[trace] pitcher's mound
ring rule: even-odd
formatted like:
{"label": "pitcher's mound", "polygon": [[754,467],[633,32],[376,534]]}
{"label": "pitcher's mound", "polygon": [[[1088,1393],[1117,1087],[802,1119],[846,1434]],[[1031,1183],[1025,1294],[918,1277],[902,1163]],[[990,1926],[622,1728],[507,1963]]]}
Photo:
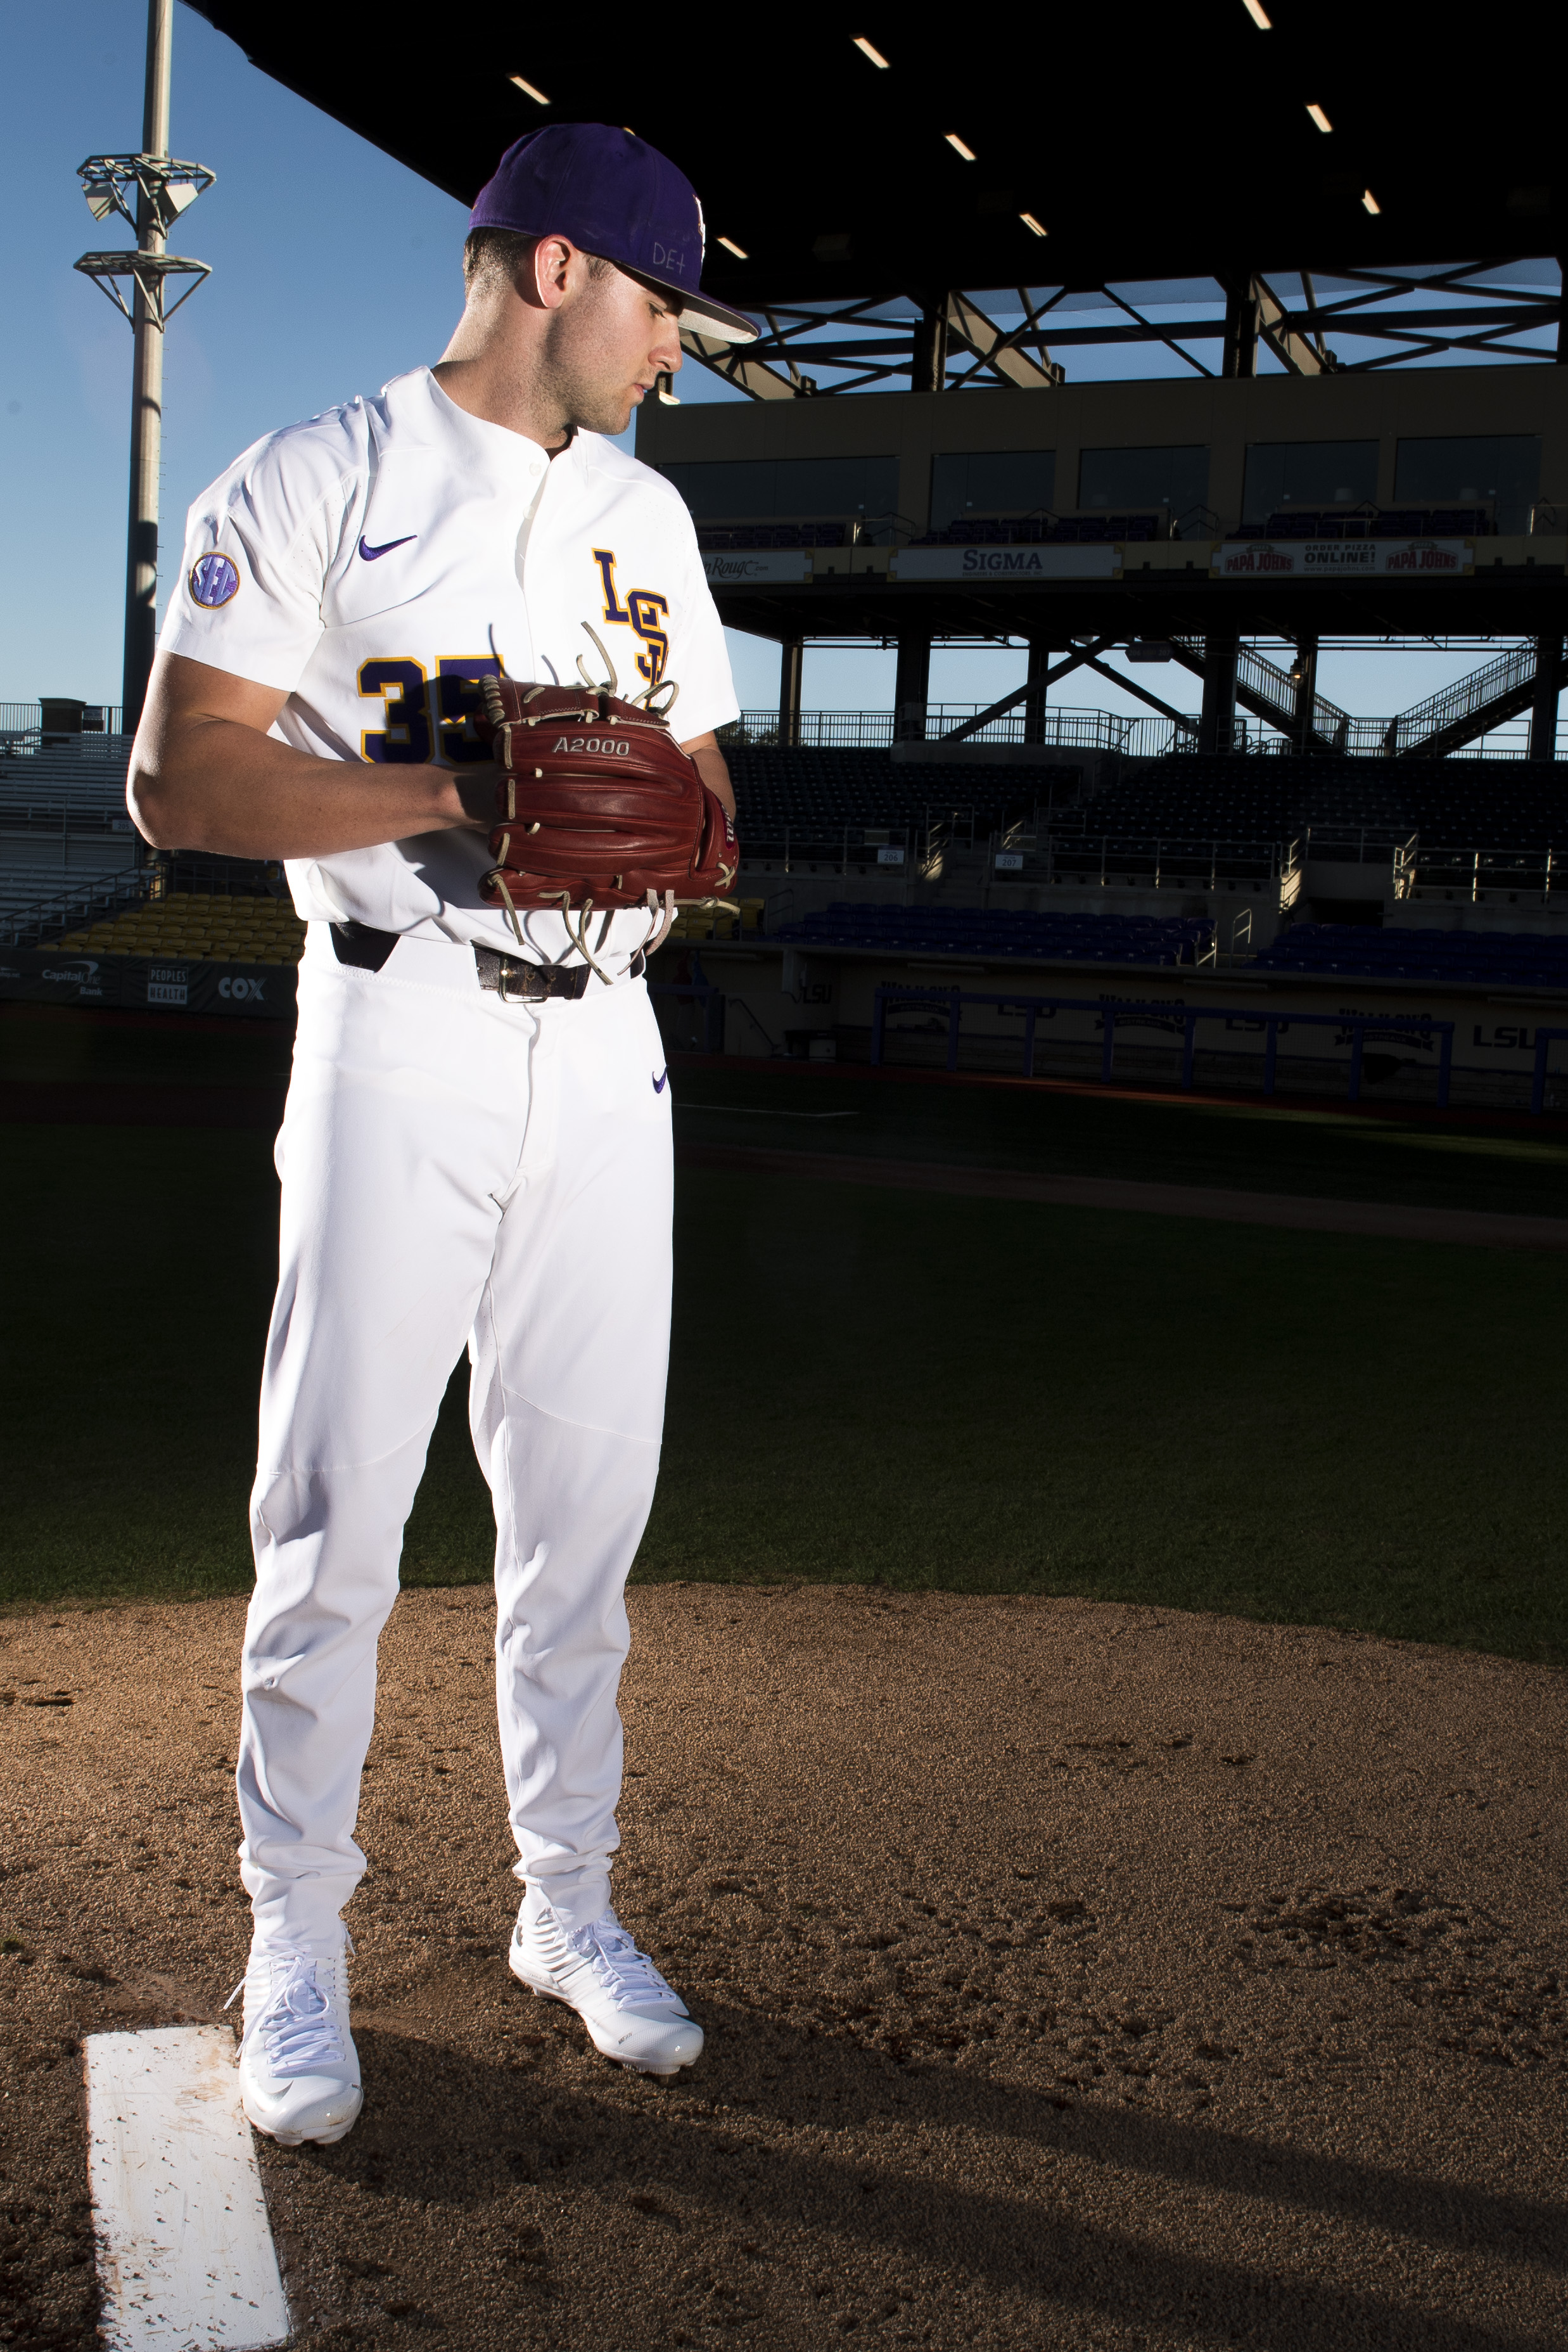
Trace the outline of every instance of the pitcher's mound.
{"label": "pitcher's mound", "polygon": [[[262,2155],[299,2343],[640,2352],[724,2343],[812,2352],[841,2336],[921,2345],[1515,2352],[1568,2342],[1563,1822],[1568,1691],[1559,1674],[1490,1658],[1123,1606],[842,1591],[675,1587],[634,1591],[619,1906],[709,2031],[706,2056],[670,2088],[625,2076],[593,2055],[574,2019],[517,1988],[503,1959],[515,1900],[494,1726],[488,1595],[476,1590],[405,1595],[382,1643],[382,1699],[360,1830],[372,1869],[350,1913],[366,2115],[340,2147]],[[247,1923],[233,1865],[235,1602],[34,1615],[3,1626],[5,1807],[0,2041],[10,2072],[5,2164],[13,2343],[89,2347],[93,2342],[77,2035],[110,2025],[212,2017],[243,1967]]]}

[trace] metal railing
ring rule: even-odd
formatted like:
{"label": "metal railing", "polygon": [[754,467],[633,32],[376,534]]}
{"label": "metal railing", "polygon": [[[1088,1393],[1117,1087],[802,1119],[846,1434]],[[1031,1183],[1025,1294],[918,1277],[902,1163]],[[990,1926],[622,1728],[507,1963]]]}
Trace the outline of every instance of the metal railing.
{"label": "metal railing", "polygon": [[1417,751],[1423,743],[1457,727],[1492,702],[1533,683],[1537,664],[1535,646],[1527,641],[1389,720],[1381,750],[1391,755]]}
{"label": "metal railing", "polygon": [[[1300,744],[1301,720],[1297,711],[1297,685],[1289,674],[1260,654],[1256,647],[1244,642],[1238,647],[1236,680],[1237,689],[1264,706],[1258,717],[1279,731],[1278,739],[1294,749],[1328,750],[1337,753],[1344,750],[1352,722],[1349,715],[1320,694],[1314,693],[1310,712],[1310,743]],[[1177,637],[1170,641],[1200,664],[1205,656],[1205,640],[1199,637]]]}
{"label": "metal railing", "polygon": [[932,826],[837,826],[785,825],[770,832],[747,830],[742,840],[742,867],[775,866],[786,873],[825,870],[841,875],[878,869],[910,875],[925,869]]}
{"label": "metal railing", "polygon": [[[1092,709],[1048,709],[1040,750],[1111,750],[1131,759],[1197,752],[1196,725]],[[893,712],[870,710],[823,710],[800,712],[791,743],[781,737],[777,711],[751,709],[719,731],[720,742],[731,749],[887,749],[894,740]],[[1385,717],[1345,715],[1320,698],[1315,706],[1319,735],[1330,732],[1335,753],[1360,758],[1387,757],[1391,748],[1417,749],[1402,731],[1417,712]],[[1294,756],[1299,748],[1290,721],[1281,727],[1238,713],[1231,748],[1252,756]],[[1529,717],[1504,719],[1462,746],[1463,756],[1518,760],[1529,757]],[[1025,719],[1020,712],[1004,714],[965,740],[966,743],[1025,744]],[[986,706],[977,705],[929,705],[925,739],[934,740]],[[1559,719],[1556,756],[1568,758],[1568,715]]]}
{"label": "metal railing", "polygon": [[[1041,829],[1030,835],[1016,825],[993,836],[993,869],[1022,882],[1083,887],[1215,890],[1227,882],[1248,881],[1276,883],[1283,893],[1297,881],[1304,863],[1304,839],[1197,837],[1096,833],[1089,829]],[[997,866],[1002,857],[1020,859],[1017,866]]]}
{"label": "metal railing", "polygon": [[1020,1075],[1033,1077],[1038,1021],[1064,1010],[1095,1015],[1101,1024],[1101,1082],[1112,1083],[1117,1024],[1124,1020],[1181,1034],[1181,1088],[1192,1089],[1197,1026],[1202,1023],[1219,1021],[1229,1030],[1262,1036],[1263,1050],[1262,1094],[1272,1097],[1276,1089],[1279,1038],[1281,1028],[1329,1029],[1350,1040],[1348,1100],[1360,1099],[1366,1035],[1414,1035],[1422,1043],[1438,1040],[1437,1108],[1448,1107],[1455,1024],[1421,1014],[1375,1016],[1302,1013],[1266,1014],[1256,1006],[1183,1005],[1168,1002],[1112,1003],[1100,996],[977,992],[884,983],[875,989],[870,1060],[874,1067],[883,1063],[887,1013],[903,1005],[946,1008],[947,1015],[946,1068],[956,1072],[964,1006],[987,1005],[1023,1016]]}
{"label": "metal railing", "polygon": [[1543,907],[1551,904],[1554,888],[1562,895],[1553,848],[1504,851],[1421,845],[1415,847],[1407,889],[1396,895],[1416,897],[1442,895],[1447,899],[1479,903],[1496,894],[1512,900],[1522,895],[1538,898]]}
{"label": "metal railing", "polygon": [[[890,710],[802,710],[787,738],[776,711],[750,709],[717,732],[726,748],[886,749],[894,741],[894,714]],[[1046,711],[1039,748],[1042,750],[1076,749],[1124,751],[1134,756],[1155,756],[1177,731],[1169,721],[1129,718],[1104,710],[1061,707]],[[965,739],[966,743],[1026,745],[1026,719],[1021,710],[1003,714]],[[973,703],[927,705],[924,739],[933,742],[988,706]]]}
{"label": "metal railing", "polygon": [[[42,706],[37,701],[0,701],[0,739],[31,739],[35,745],[42,734]],[[86,706],[83,717],[83,732],[91,738],[120,734],[123,724],[121,706]]]}
{"label": "metal railing", "polygon": [[1343,864],[1387,866],[1396,873],[1413,866],[1419,844],[1419,835],[1405,835],[1388,826],[1310,824],[1303,837],[1304,860]]}
{"label": "metal railing", "polygon": [[38,946],[44,941],[125,909],[150,894],[153,877],[149,869],[135,867],[89,878],[20,908],[0,908],[0,946],[21,949]]}

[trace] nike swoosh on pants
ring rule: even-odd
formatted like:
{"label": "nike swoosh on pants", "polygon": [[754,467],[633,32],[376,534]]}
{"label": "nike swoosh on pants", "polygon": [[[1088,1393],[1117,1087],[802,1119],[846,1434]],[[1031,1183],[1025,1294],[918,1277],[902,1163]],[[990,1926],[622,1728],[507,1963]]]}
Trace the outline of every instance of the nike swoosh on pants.
{"label": "nike swoosh on pants", "polygon": [[409,534],[372,548],[361,534],[359,542],[359,551],[362,559],[368,562],[377,561],[386,553],[400,546],[411,542],[419,534]]}
{"label": "nike swoosh on pants", "polygon": [[651,1076],[653,1088],[656,1093],[662,1093],[667,1081],[667,1066],[665,1070],[655,1076]]}

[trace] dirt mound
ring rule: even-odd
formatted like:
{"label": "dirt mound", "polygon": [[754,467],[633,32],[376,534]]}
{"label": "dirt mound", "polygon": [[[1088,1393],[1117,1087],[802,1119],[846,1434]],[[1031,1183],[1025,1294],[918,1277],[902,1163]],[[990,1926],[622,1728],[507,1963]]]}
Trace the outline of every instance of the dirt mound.
{"label": "dirt mound", "polygon": [[[1497,2352],[1568,2339],[1564,2180],[1564,1677],[1496,1659],[1159,1612],[1055,1601],[676,1586],[636,1591],[619,1905],[709,2029],[704,2062],[669,2088],[622,2075],[592,2054],[574,2021],[514,1985],[502,1958],[514,1902],[492,1708],[489,1597],[476,1590],[405,1595],[383,1639],[382,1706],[360,1830],[373,1866],[351,1915],[366,2116],[340,2147],[262,2154],[301,2343],[641,2351],[740,2342],[810,2352],[841,2335],[927,2346],[1293,2347]],[[106,2026],[214,2017],[243,1965],[247,1923],[232,1862],[237,1602],[42,1613],[0,1625],[0,1745],[5,1751],[0,2046],[6,2070],[0,2283],[13,2344],[89,2347],[93,2311],[77,2039]]]}

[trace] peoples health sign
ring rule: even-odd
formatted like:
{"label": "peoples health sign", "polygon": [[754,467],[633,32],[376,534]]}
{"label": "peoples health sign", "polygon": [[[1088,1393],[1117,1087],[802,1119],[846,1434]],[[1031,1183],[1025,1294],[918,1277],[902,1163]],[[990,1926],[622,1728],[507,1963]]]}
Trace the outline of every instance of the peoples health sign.
{"label": "peoples health sign", "polygon": [[1211,575],[1223,578],[1301,577],[1333,578],[1385,576],[1455,577],[1469,575],[1473,570],[1473,542],[1468,540],[1395,540],[1320,541],[1223,542],[1213,550]]}

